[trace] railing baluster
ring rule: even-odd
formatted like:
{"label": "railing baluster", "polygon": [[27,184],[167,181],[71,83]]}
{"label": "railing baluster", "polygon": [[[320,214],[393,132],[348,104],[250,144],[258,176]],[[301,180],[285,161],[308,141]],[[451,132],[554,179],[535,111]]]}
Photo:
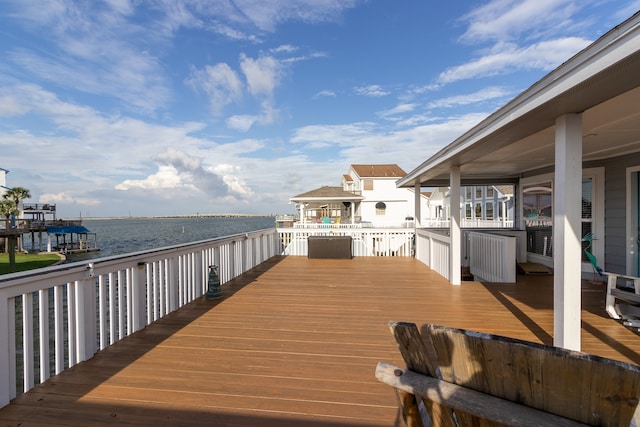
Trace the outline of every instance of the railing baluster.
{"label": "railing baluster", "polygon": [[109,302],[108,304],[109,308],[109,344],[112,344],[116,342],[117,323],[116,310],[116,299],[117,301],[116,292],[117,286],[115,282],[116,275],[112,272],[108,272]]}
{"label": "railing baluster", "polygon": [[41,289],[38,294],[39,312],[39,355],[40,365],[39,369],[40,373],[40,381],[41,383],[47,380],[50,376],[50,355],[49,340],[50,336],[49,329],[49,294],[48,289]]}
{"label": "railing baluster", "polygon": [[62,372],[65,368],[64,332],[64,301],[65,285],[59,285],[54,287],[54,309],[55,357],[55,371],[56,375]]}
{"label": "railing baluster", "polygon": [[30,292],[22,295],[22,339],[23,361],[23,390],[27,391],[34,386],[34,358],[33,337],[33,294]]}
{"label": "railing baluster", "polygon": [[104,349],[107,345],[107,301],[106,292],[105,279],[104,275],[100,275],[98,279],[98,300],[99,332],[99,349]]}
{"label": "railing baluster", "polygon": [[77,345],[76,341],[77,333],[77,322],[76,311],[77,307],[76,300],[76,288],[77,282],[72,282],[67,284],[67,292],[68,332],[68,353],[69,367],[76,365],[76,349]]}

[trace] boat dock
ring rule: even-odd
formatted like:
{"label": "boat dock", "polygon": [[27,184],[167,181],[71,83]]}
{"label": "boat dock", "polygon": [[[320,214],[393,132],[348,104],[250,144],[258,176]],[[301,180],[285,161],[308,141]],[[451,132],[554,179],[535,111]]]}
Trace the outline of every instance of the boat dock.
{"label": "boat dock", "polygon": [[[418,261],[409,257],[358,257],[348,260],[311,259],[298,256],[272,257],[222,286],[225,299],[214,301],[199,298],[137,332],[98,352],[93,358],[68,369],[13,400],[10,405],[0,410],[0,422],[4,425],[41,426],[75,425],[92,426],[118,425],[193,426],[215,425],[238,426],[404,426],[391,388],[375,381],[376,363],[383,361],[401,366],[403,362],[387,325],[390,320],[413,322],[420,327],[428,323],[482,331],[551,345],[553,330],[553,276],[518,276],[518,284],[484,284],[470,281],[456,287]],[[582,351],[640,365],[640,336],[607,316],[604,310],[605,285],[583,282]]]}

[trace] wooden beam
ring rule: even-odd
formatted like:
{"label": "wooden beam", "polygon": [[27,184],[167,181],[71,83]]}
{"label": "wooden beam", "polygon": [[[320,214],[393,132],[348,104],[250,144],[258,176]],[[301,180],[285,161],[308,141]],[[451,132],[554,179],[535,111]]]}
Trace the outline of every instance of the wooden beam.
{"label": "wooden beam", "polygon": [[376,369],[376,378],[381,382],[402,391],[439,404],[449,407],[454,410],[506,426],[532,427],[537,426],[575,427],[587,425],[519,404],[434,378],[397,367],[380,361]]}

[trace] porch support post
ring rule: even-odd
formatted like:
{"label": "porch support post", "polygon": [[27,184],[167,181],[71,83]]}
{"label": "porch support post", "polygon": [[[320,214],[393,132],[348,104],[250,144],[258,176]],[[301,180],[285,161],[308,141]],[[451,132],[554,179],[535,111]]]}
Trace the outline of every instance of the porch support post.
{"label": "porch support post", "polygon": [[351,224],[355,224],[355,206],[356,200],[352,201],[350,208],[351,208]]}
{"label": "porch support post", "polygon": [[300,223],[304,224],[306,221],[305,222],[304,211],[304,202],[300,202],[299,204],[300,214]]}
{"label": "porch support post", "polygon": [[553,236],[554,248],[553,256],[554,268],[554,345],[576,351],[580,351],[581,345],[581,198],[582,164],[582,114],[568,114],[557,118],[556,123],[555,150],[555,168]]}
{"label": "porch support post", "polygon": [[451,285],[461,285],[461,232],[460,228],[461,218],[460,208],[461,182],[459,166],[452,166],[450,173],[450,209],[451,213],[450,230],[450,267],[449,276]]}
{"label": "porch support post", "polygon": [[419,228],[421,225],[421,186],[418,180],[414,185],[414,202],[415,206],[414,211],[414,223],[416,228]]}

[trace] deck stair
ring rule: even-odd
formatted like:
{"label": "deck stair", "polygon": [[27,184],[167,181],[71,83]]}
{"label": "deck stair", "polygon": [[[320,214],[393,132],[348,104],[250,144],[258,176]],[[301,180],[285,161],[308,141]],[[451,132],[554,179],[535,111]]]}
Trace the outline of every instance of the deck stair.
{"label": "deck stair", "polygon": [[580,425],[621,426],[637,425],[640,420],[638,405],[640,398],[640,366],[558,348],[510,338],[429,324],[422,328],[422,335],[414,323],[391,322],[390,326],[407,368],[403,369],[380,361],[375,373],[378,380],[395,388],[401,410],[408,426],[472,426],[480,425],[541,426],[576,426]]}

